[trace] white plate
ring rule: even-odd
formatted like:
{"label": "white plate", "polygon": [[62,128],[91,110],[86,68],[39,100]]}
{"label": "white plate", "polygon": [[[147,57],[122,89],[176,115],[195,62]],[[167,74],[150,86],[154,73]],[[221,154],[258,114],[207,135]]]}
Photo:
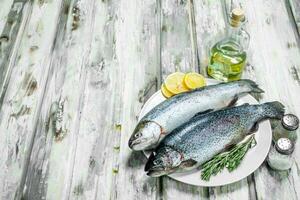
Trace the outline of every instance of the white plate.
{"label": "white plate", "polygon": [[[201,178],[201,171],[196,169],[192,171],[181,173],[175,173],[168,175],[170,177],[178,181],[188,184],[199,186],[219,186],[229,184],[240,180],[246,177],[255,171],[263,162],[268,154],[272,139],[272,133],[270,124],[268,120],[263,122],[259,126],[259,130],[255,134],[255,138],[257,143],[256,146],[249,150],[238,168],[232,172],[228,172],[226,168],[220,173],[215,176],[212,176],[209,181],[203,181]],[[160,89],[159,91],[152,95],[144,105],[141,111],[139,116],[139,120],[154,107],[166,99],[161,93]],[[237,105],[240,105],[245,103],[254,104],[258,103],[252,96],[248,95],[238,100]],[[207,79],[207,84],[210,85],[216,84],[219,82],[212,79]],[[149,153],[144,153],[148,158]]]}

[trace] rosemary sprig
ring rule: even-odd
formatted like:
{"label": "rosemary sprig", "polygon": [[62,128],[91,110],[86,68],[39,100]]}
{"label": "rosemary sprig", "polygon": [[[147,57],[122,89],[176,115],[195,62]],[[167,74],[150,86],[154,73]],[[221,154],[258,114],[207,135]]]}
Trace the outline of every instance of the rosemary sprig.
{"label": "rosemary sprig", "polygon": [[236,145],[230,150],[216,155],[210,160],[203,164],[202,167],[201,176],[202,180],[208,181],[212,175],[216,175],[220,172],[226,167],[229,171],[230,172],[236,169],[240,164],[245,155],[249,149],[253,147],[256,144],[255,139],[253,134],[251,137],[244,142],[240,143]]}

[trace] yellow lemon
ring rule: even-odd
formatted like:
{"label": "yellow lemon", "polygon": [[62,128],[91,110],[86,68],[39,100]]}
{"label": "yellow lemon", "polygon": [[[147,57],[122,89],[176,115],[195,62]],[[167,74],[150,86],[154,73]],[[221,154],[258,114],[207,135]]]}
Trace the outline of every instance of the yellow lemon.
{"label": "yellow lemon", "polygon": [[173,96],[174,94],[169,91],[166,87],[165,84],[162,84],[161,87],[161,91],[164,97],[169,98]]}
{"label": "yellow lemon", "polygon": [[185,84],[187,88],[192,89],[198,88],[201,87],[206,86],[206,82],[204,77],[200,74],[199,73],[191,72],[192,73],[187,73],[184,78],[184,84]]}
{"label": "yellow lemon", "polygon": [[171,74],[166,78],[165,82],[165,86],[167,90],[174,94],[178,94],[190,90],[184,85],[183,81],[184,81],[185,74],[180,72],[176,72]]}

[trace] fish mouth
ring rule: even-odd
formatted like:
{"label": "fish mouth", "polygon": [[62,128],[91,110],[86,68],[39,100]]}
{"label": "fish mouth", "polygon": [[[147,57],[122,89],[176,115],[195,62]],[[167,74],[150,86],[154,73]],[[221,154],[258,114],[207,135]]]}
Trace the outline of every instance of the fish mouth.
{"label": "fish mouth", "polygon": [[168,168],[156,166],[154,167],[153,167],[149,169],[147,169],[145,168],[146,175],[150,176],[151,177],[159,177],[165,175],[167,175],[176,171],[176,168],[170,168],[166,167]]}
{"label": "fish mouth", "polygon": [[146,172],[147,176],[154,177],[159,177],[165,175],[166,175],[169,173],[167,172],[162,169],[158,170],[159,169],[152,169]]}
{"label": "fish mouth", "polygon": [[[144,150],[151,149],[156,145],[158,144],[160,137],[162,133],[162,127],[157,123],[153,121],[145,121],[143,125],[146,123],[148,123],[148,129],[150,126],[150,132],[146,132],[144,136],[140,137],[134,137],[134,133],[131,137],[128,142],[128,147],[135,151],[139,151]],[[138,131],[134,131],[135,134]]]}
{"label": "fish mouth", "polygon": [[128,145],[132,150],[136,151],[147,150],[148,144],[147,139],[143,139],[139,138],[141,139],[129,140]]}
{"label": "fish mouth", "polygon": [[[138,151],[152,149],[154,145],[156,145],[158,142],[160,138],[160,136],[162,132],[162,127],[157,123],[153,121],[144,121],[139,124],[138,124],[128,142],[128,146],[133,150]],[[134,135],[138,133],[139,133],[143,134],[140,136],[136,136]]]}
{"label": "fish mouth", "polygon": [[158,177],[169,174],[169,173],[173,170],[164,166],[154,164],[153,160],[155,156],[155,154],[156,153],[152,152],[148,159],[148,160],[145,166],[144,170],[148,176],[153,177]]}
{"label": "fish mouth", "polygon": [[[144,170],[148,176],[154,177],[158,177],[164,175],[168,174],[167,173],[164,167],[160,166],[153,166],[153,163],[151,162],[147,162],[145,166],[145,169]],[[152,155],[152,153],[149,158],[150,160]]]}
{"label": "fish mouth", "polygon": [[131,138],[128,142],[128,146],[132,149],[133,147],[136,143],[136,141],[135,140],[131,140]]}

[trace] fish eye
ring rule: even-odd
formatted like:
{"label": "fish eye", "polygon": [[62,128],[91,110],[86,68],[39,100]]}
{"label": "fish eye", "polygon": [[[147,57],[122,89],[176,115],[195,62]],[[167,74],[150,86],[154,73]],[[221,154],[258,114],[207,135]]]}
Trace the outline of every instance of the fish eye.
{"label": "fish eye", "polygon": [[138,138],[142,136],[142,133],[136,133],[135,136],[135,138]]}

